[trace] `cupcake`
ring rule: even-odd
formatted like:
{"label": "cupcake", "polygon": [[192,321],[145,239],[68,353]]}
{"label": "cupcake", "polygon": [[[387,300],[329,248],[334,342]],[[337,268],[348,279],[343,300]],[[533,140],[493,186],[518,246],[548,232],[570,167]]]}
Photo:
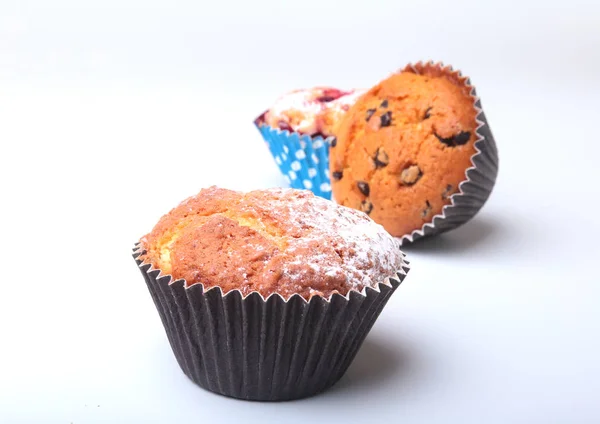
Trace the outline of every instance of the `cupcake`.
{"label": "cupcake", "polygon": [[360,90],[342,91],[334,88],[318,87],[310,89],[295,90],[279,98],[272,107],[255,120],[255,124],[261,133],[286,180],[293,188],[308,189],[317,195],[329,199],[331,194],[328,159],[329,144],[335,144],[335,128],[343,115],[364,91]]}
{"label": "cupcake", "polygon": [[310,396],[330,387],[344,374],[389,297],[405,277],[409,267],[396,240],[364,214],[318,197],[305,190],[273,189],[243,193],[212,187],[184,201],[160,219],[152,231],[141,239],[134,250],[134,256],[157,308],[176,358],[182,370],[192,381],[205,389],[231,397],[252,400],[286,400]]}
{"label": "cupcake", "polygon": [[337,130],[337,144],[331,147],[330,170],[332,180],[333,196],[338,203],[363,211],[393,235],[409,242],[424,236],[436,234],[456,228],[474,216],[489,197],[496,179],[498,163],[496,146],[473,88],[466,77],[448,67],[431,63],[419,63],[393,75],[373,87],[356,102],[342,119]]}

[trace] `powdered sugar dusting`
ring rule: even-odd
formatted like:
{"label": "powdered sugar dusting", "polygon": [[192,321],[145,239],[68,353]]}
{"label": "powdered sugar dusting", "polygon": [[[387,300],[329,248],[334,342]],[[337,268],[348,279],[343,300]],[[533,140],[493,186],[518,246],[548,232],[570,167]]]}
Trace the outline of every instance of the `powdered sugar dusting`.
{"label": "powdered sugar dusting", "polygon": [[211,187],[185,200],[161,219],[150,233],[141,239],[142,247],[146,252],[142,258],[175,279],[184,279],[188,286],[199,283],[207,287],[219,286],[225,293],[236,288],[245,295],[257,290],[264,298],[276,292],[285,298],[298,294],[307,299],[314,295],[328,297],[335,293],[345,295],[352,289],[359,291],[368,286],[375,288],[389,277],[394,277],[403,265],[403,256],[395,239],[362,212],[342,206],[316,196],[309,191],[279,188],[242,193],[215,187]]}
{"label": "powdered sugar dusting", "polygon": [[356,89],[341,97],[331,102],[328,106],[332,109],[343,111],[347,111],[357,100],[361,96],[368,91],[364,89]]}
{"label": "powdered sugar dusting", "polygon": [[332,119],[339,119],[349,108],[366,90],[359,90],[341,91],[336,89],[321,87],[295,90],[280,97],[266,113],[264,119],[266,124],[275,128],[290,129],[293,131],[309,135],[323,134],[330,136],[326,122],[328,116]]}
{"label": "powdered sugar dusting", "polygon": [[[307,277],[319,279],[331,277],[344,278],[349,288],[359,290],[366,286],[374,287],[388,277],[393,276],[402,264],[402,256],[398,242],[379,225],[362,212],[336,204],[307,192],[290,189],[277,188],[261,191],[269,194],[270,216],[287,229],[286,246],[285,252],[290,259],[283,266],[283,272],[292,281],[304,281]],[[249,203],[255,201],[250,192]]]}

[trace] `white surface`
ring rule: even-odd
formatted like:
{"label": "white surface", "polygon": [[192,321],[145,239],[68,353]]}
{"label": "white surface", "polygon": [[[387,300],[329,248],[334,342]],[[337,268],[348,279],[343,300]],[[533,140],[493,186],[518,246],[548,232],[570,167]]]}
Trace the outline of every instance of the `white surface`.
{"label": "white surface", "polygon": [[[567,423],[600,423],[600,291],[597,205],[599,192],[597,111],[600,91],[600,23],[598,2],[443,2],[347,2],[343,7],[326,0],[229,2],[103,1],[2,1],[0,5],[0,144],[2,292],[0,298],[0,423],[232,422]],[[410,60],[438,58],[466,71],[477,87],[500,149],[501,169],[496,190],[477,219],[447,236],[407,249],[414,268],[405,283],[392,298],[345,378],[328,393],[303,401],[275,404],[248,403],[216,396],[194,386],[178,369],[143,280],[129,255],[132,244],[177,202],[211,183],[246,190],[284,183],[251,121],[280,94],[292,88],[324,84],[367,87]]]}

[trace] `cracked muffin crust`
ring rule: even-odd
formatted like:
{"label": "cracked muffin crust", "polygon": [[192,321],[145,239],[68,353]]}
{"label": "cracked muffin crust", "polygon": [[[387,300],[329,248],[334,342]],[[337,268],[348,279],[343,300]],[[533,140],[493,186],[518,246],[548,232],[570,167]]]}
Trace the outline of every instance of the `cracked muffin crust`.
{"label": "cracked muffin crust", "polygon": [[333,196],[339,204],[362,210],[394,236],[400,237],[420,228],[450,203],[452,194],[458,191],[459,184],[466,179],[465,172],[471,165],[471,158],[476,152],[475,146],[477,122],[474,101],[463,78],[457,78],[435,65],[425,64],[414,70],[406,70],[393,75],[375,86],[359,99],[342,119],[337,130],[337,144],[330,149],[330,168]]}
{"label": "cracked muffin crust", "polygon": [[385,230],[362,213],[315,196],[308,191],[288,189],[259,190],[246,193],[211,187],[184,201],[162,218],[150,233],[140,240],[143,253],[140,258],[165,274],[171,274],[174,280],[185,279],[187,287],[201,282],[206,288],[220,286],[224,293],[238,288],[244,296],[256,290],[265,298],[276,292],[286,299],[296,293],[307,299],[316,294],[327,298],[336,292],[345,295],[352,289],[360,291],[366,286],[375,287],[396,273],[402,265],[402,255],[397,242]]}

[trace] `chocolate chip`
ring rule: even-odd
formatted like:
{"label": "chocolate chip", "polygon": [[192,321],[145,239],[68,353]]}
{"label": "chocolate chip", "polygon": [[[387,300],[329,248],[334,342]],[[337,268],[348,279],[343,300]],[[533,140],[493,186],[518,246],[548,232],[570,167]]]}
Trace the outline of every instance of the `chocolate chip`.
{"label": "chocolate chip", "polygon": [[410,186],[416,183],[420,179],[423,174],[419,167],[416,165],[411,165],[402,170],[400,177],[401,181],[404,185]]}
{"label": "chocolate chip", "polygon": [[373,114],[375,113],[376,109],[368,109],[366,112],[366,121],[369,121]]}
{"label": "chocolate chip", "polygon": [[462,145],[466,144],[469,140],[471,135],[470,132],[461,131],[459,134],[446,138],[442,137],[437,134],[435,134],[439,141],[448,146],[453,147]]}
{"label": "chocolate chip", "polygon": [[334,180],[338,181],[342,179],[343,175],[343,171],[335,171],[331,173]]}
{"label": "chocolate chip", "polygon": [[425,120],[431,117],[430,112],[432,108],[430,107],[428,108],[427,108],[424,114],[423,119],[424,120]]}
{"label": "chocolate chip", "polygon": [[455,137],[454,142],[457,145],[462,145],[466,144],[469,140],[471,136],[470,132],[461,131],[461,133],[460,133]]}
{"label": "chocolate chip", "polygon": [[389,111],[380,116],[381,123],[381,127],[386,127],[391,125],[392,118],[392,114],[391,111]]}
{"label": "chocolate chip", "polygon": [[381,168],[387,166],[389,163],[389,157],[388,155],[382,147],[381,147],[377,149],[375,156],[373,159],[375,167],[376,168]]}
{"label": "chocolate chip", "polygon": [[330,145],[331,143],[331,147],[336,147],[337,143],[337,138],[335,137],[334,136],[331,140]]}
{"label": "chocolate chip", "polygon": [[363,181],[358,181],[357,184],[357,186],[361,193],[366,196],[369,196],[370,192],[370,189],[369,184]]}
{"label": "chocolate chip", "polygon": [[453,186],[449,184],[445,187],[447,188],[442,192],[441,198],[442,196],[442,200],[447,200],[452,192],[453,190]]}
{"label": "chocolate chip", "polygon": [[380,108],[387,108],[389,104],[387,99],[383,100],[381,104],[380,103]]}
{"label": "chocolate chip", "polygon": [[373,206],[371,202],[367,200],[361,202],[360,209],[361,211],[367,213],[365,214],[370,214],[373,208]]}
{"label": "chocolate chip", "polygon": [[423,210],[421,214],[422,218],[426,218],[429,213],[430,213],[432,208],[430,203],[427,199],[426,202],[426,208]]}

